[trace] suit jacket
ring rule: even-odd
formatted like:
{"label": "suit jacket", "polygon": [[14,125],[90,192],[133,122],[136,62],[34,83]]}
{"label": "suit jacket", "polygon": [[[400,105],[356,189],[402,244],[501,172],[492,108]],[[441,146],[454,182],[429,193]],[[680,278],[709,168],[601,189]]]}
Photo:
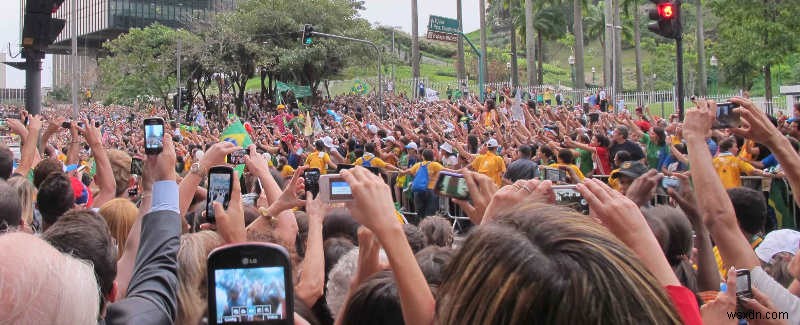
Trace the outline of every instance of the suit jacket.
{"label": "suit jacket", "polygon": [[153,211],[144,216],[142,220],[140,245],[138,250],[133,274],[128,289],[126,298],[109,305],[105,319],[105,324],[172,324],[177,314],[177,290],[178,286],[177,271],[177,253],[180,245],[181,223],[179,215],[172,211]]}

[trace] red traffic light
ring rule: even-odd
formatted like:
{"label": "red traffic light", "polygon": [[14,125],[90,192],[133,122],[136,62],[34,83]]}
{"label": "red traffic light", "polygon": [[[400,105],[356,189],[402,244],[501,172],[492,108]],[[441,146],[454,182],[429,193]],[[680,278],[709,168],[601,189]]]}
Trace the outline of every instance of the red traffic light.
{"label": "red traffic light", "polygon": [[658,14],[662,19],[672,19],[675,15],[675,10],[673,3],[669,2],[665,2],[667,3],[662,3],[657,6]]}

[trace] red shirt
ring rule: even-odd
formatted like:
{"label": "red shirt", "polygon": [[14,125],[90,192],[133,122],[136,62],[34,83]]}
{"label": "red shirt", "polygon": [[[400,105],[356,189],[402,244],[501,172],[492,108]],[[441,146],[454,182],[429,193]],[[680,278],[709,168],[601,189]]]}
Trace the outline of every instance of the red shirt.
{"label": "red shirt", "polygon": [[679,314],[684,324],[689,325],[701,325],[703,324],[697,300],[695,296],[688,288],[681,286],[666,286],[667,293],[675,308]]}
{"label": "red shirt", "polygon": [[609,156],[607,148],[600,146],[596,146],[598,147],[593,147],[596,149],[596,153],[600,162],[602,166],[602,170],[598,169],[600,168],[595,169],[595,175],[609,175],[612,170]]}

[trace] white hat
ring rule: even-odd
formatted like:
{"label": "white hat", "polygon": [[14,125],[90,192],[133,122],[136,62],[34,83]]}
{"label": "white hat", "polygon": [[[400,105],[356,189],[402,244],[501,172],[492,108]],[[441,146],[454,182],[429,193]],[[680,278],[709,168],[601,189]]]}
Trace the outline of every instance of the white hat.
{"label": "white hat", "polygon": [[322,138],[322,141],[325,146],[329,148],[334,149],[338,148],[338,145],[333,144],[333,140],[330,136],[326,136]]}
{"label": "white hat", "polygon": [[443,144],[439,146],[440,149],[448,153],[453,153],[453,148],[450,144],[446,143]]}
{"label": "white hat", "polygon": [[382,139],[384,142],[389,141],[396,141],[395,137],[390,135],[391,136],[388,136]]}
{"label": "white hat", "polygon": [[410,142],[404,147],[407,149],[411,149],[418,150],[418,145],[414,142]]}
{"label": "white hat", "polygon": [[367,127],[370,132],[374,134],[377,134],[378,130],[378,127],[375,125],[369,124]]}
{"label": "white hat", "polygon": [[800,232],[789,229],[781,229],[770,232],[766,235],[763,240],[755,250],[756,255],[764,262],[770,262],[775,254],[783,252],[790,253],[794,255],[798,250],[800,242]]}
{"label": "white hat", "polygon": [[500,146],[497,140],[493,138],[491,138],[486,142],[486,146],[488,147],[492,147],[492,148]]}

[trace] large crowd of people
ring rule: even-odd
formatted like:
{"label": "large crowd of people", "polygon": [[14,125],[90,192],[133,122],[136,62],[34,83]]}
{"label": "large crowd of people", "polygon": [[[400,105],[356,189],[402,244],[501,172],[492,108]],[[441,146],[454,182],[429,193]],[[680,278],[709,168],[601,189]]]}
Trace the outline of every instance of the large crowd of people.
{"label": "large crowd of people", "polygon": [[[47,107],[34,116],[15,106],[1,106],[6,126],[0,146],[0,324],[207,324],[209,296],[224,297],[226,313],[240,301],[256,301],[281,314],[291,305],[296,324],[589,324],[800,324],[800,236],[795,219],[800,190],[800,104],[787,114],[771,117],[745,97],[730,98],[742,120],[739,128],[713,128],[718,103],[697,98],[685,117],[653,115],[646,106],[627,110],[606,101],[604,93],[590,94],[574,107],[558,95],[521,97],[506,88],[482,102],[474,94],[446,100],[417,100],[386,93],[381,104],[370,95],[346,95],[304,105],[291,98],[286,104],[258,106],[248,97],[244,110],[206,108],[198,99],[187,112],[170,112],[155,105],[116,106],[86,103],[75,120],[61,107]],[[225,290],[214,292],[207,286],[209,253],[220,246],[246,242],[266,242],[281,245],[290,253],[292,287],[293,305],[266,294],[281,285],[247,278],[248,272],[225,275]],[[236,171],[229,206],[207,203],[209,169],[226,163],[226,155],[245,149],[244,166]],[[306,190],[305,171],[313,169],[325,175],[339,173],[350,187],[352,202],[330,205]],[[167,120],[161,140],[145,138],[142,120],[157,115]],[[737,274],[749,270],[753,296],[737,296]],[[769,184],[785,184],[786,199],[777,206],[769,194]],[[450,175],[444,185],[460,199],[442,195],[436,186],[440,173]],[[160,154],[145,154],[145,142],[164,143]],[[241,124],[243,130],[234,137],[228,133],[229,126]],[[206,207],[214,209],[215,223],[206,220]],[[465,189],[451,177],[461,173]]]}

